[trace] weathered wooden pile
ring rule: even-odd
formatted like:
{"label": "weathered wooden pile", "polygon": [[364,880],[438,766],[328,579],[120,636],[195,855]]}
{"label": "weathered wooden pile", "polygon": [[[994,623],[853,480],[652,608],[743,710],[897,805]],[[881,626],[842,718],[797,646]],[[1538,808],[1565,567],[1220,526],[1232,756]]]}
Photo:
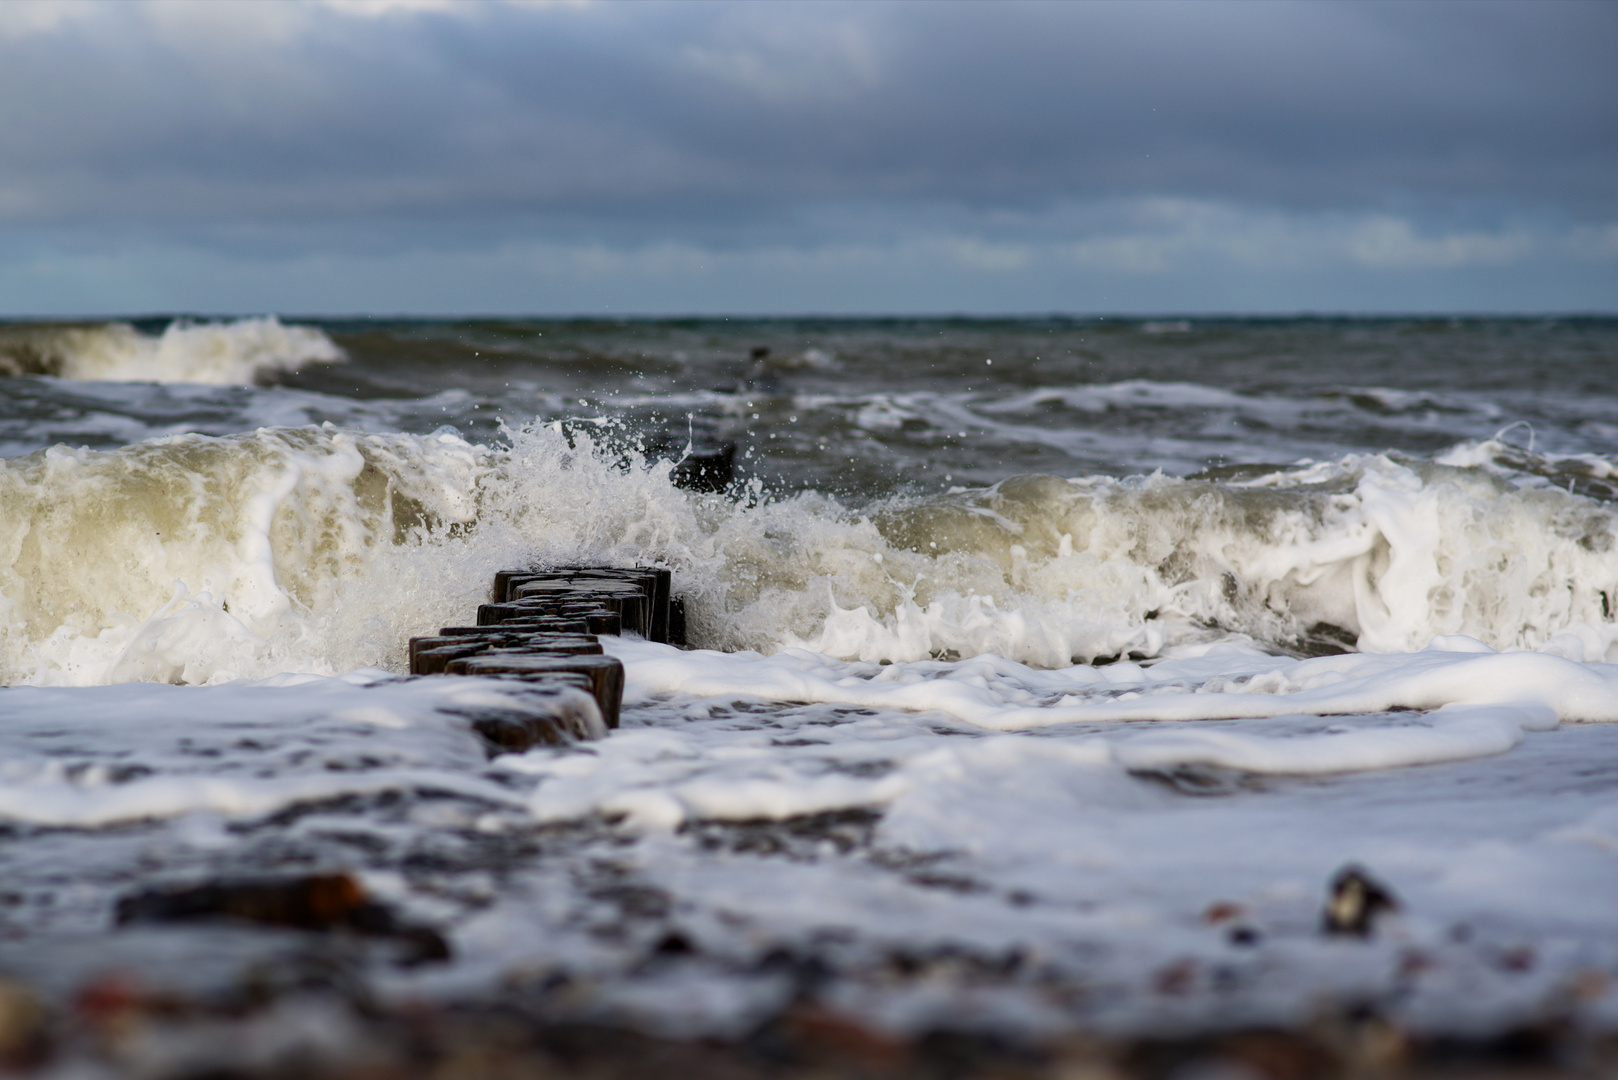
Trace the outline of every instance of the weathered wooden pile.
{"label": "weathered wooden pile", "polygon": [[[411,638],[409,645],[410,673],[512,677],[549,687],[577,687],[593,695],[607,728],[617,728],[625,677],[621,662],[604,654],[598,635],[632,633],[653,641],[684,645],[684,604],[670,595],[671,575],[665,568],[547,568],[506,569],[495,574],[491,602],[478,606],[475,625],[443,627],[436,635]],[[520,749],[537,742],[557,741],[556,733],[514,730],[508,725],[485,725],[477,730],[501,749]],[[557,716],[563,734],[579,735],[567,716]]]}

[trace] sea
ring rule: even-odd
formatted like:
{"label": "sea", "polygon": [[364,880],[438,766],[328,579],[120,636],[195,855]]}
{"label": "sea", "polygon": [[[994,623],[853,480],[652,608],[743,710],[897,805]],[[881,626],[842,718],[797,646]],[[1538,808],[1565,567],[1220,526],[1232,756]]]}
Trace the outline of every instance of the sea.
{"label": "sea", "polygon": [[[313,319],[266,317],[0,323],[0,977],[56,1003],[116,979],[182,998],[360,991],[373,1002],[525,1002],[549,1014],[679,1038],[738,1038],[802,1001],[898,1039],[947,1029],[1037,1040],[1075,1031],[1150,1035],[1308,1025],[1329,1014],[1374,1015],[1406,1032],[1466,1038],[1548,1024],[1618,1032],[1618,319],[1598,318]],[[520,681],[406,674],[407,639],[471,620],[499,568],[526,566],[666,566],[687,613],[688,647],[606,637],[627,676],[623,725],[603,738],[489,757],[472,720],[541,709]],[[448,958],[405,964],[382,947],[227,924],[119,925],[119,901],[148,889],[337,872],[447,944]],[[720,492],[677,487],[672,468],[688,451],[735,444],[735,478]],[[1331,901],[1348,876],[1377,900],[1356,927],[1333,924]]]}

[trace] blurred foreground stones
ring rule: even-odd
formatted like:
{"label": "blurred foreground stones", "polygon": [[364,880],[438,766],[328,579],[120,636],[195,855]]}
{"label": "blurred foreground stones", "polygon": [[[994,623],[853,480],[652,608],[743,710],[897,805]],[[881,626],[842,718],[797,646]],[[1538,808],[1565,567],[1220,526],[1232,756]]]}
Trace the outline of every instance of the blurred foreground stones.
{"label": "blurred foreground stones", "polygon": [[1618,1075],[1618,1045],[1584,1038],[1554,1023],[1473,1040],[1419,1039],[1370,1014],[1328,1013],[1295,1030],[1253,1029],[1167,1039],[1109,1038],[1081,1034],[1023,1043],[972,1032],[936,1031],[912,1037],[897,1037],[814,1001],[798,1001],[744,1037],[728,1040],[662,1038],[627,1028],[559,1021],[521,1005],[444,1006],[418,1003],[383,1006],[336,992],[292,994],[249,1007],[222,1008],[142,989],[138,981],[109,978],[87,987],[62,1009],[46,1010],[26,987],[0,981],[0,1067],[9,1075],[95,1077],[434,1080],[441,1078],[623,1078],[660,1077],[762,1078],[1114,1080],[1180,1080],[1445,1077],[1516,1078]]}
{"label": "blurred foreground stones", "polygon": [[[611,1011],[611,998],[627,984],[695,974],[718,961],[670,921],[667,903],[631,889],[595,894],[622,930],[644,937],[642,958],[606,980],[556,967],[427,990],[453,953],[441,930],[403,917],[347,872],[225,880],[130,890],[114,907],[114,939],[145,934],[154,951],[116,951],[110,938],[82,979],[48,988],[0,974],[0,1075],[157,1080],[447,1080],[451,1078],[848,1078],[852,1080],[1287,1080],[1450,1077],[1513,1078],[1618,1076],[1618,1038],[1582,1020],[1581,1006],[1607,990],[1598,972],[1568,984],[1532,1021],[1486,1032],[1436,1034],[1407,1028],[1395,1017],[1399,994],[1382,1001],[1324,998],[1291,1027],[1245,1025],[1217,1005],[1217,975],[1192,957],[1136,976],[1163,1000],[1214,990],[1194,1027],[1182,1021],[1126,1034],[1072,1026],[1015,1029],[988,1012],[933,1010],[951,1019],[895,1029],[850,1006],[849,987],[961,1004],[981,990],[1020,982],[1055,998],[1085,994],[1083,970],[1064,974],[1022,956],[986,957],[950,947],[920,952],[774,949],[756,960],[752,1019],[722,1035],[675,1037]],[[1356,950],[1384,932],[1369,915],[1396,910],[1391,892],[1362,867],[1345,867],[1327,884],[1319,935]],[[1200,916],[1243,951],[1260,940],[1241,904],[1221,901]],[[172,964],[235,948],[240,961],[223,980],[185,982]],[[744,845],[793,843],[794,832],[728,837]],[[847,844],[858,845],[861,821],[832,821]],[[47,981],[62,967],[59,956],[40,971]],[[425,983],[396,980],[405,971],[427,976]],[[167,958],[167,969],[131,957]]]}
{"label": "blurred foreground stones", "polygon": [[434,928],[402,921],[390,908],[371,899],[352,874],[323,874],[273,879],[218,881],[189,886],[172,886],[143,890],[121,898],[114,913],[118,926],[149,924],[241,923],[320,933],[338,933],[388,941],[400,947],[394,962],[408,965],[449,959],[449,945]]}

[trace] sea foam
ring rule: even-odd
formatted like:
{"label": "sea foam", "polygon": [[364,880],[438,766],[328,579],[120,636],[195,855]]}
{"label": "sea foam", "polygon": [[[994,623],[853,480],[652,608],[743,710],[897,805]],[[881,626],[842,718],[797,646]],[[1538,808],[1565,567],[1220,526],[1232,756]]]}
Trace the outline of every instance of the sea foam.
{"label": "sea foam", "polygon": [[1607,504],[1546,486],[1522,486],[1488,468],[1355,455],[1233,482],[1189,479],[1021,476],[984,488],[852,507],[811,492],[775,500],[757,486],[733,496],[687,494],[672,486],[669,465],[552,425],[512,432],[509,447],[474,446],[454,433],[376,435],[325,428],[265,429],[232,437],[172,436],[105,452],[54,448],[0,465],[0,615],[7,627],[0,663],[7,681],[75,684],[135,680],[190,682],[399,665],[405,637],[470,616],[496,567],[520,560],[670,565],[689,603],[693,642],[710,648],[774,653],[789,647],[867,664],[993,655],[1038,669],[1223,641],[1252,641],[1271,652],[1411,652],[1444,635],[1465,635],[1494,650],[1526,649],[1575,660],[1606,660],[1618,633],[1612,615],[1618,583],[1613,514]]}
{"label": "sea foam", "polygon": [[333,363],[345,359],[342,351],[327,335],[311,327],[283,324],[273,316],[215,323],[173,322],[158,336],[144,334],[128,323],[24,326],[0,329],[0,376],[49,375],[71,380],[250,385],[265,377],[316,363]]}

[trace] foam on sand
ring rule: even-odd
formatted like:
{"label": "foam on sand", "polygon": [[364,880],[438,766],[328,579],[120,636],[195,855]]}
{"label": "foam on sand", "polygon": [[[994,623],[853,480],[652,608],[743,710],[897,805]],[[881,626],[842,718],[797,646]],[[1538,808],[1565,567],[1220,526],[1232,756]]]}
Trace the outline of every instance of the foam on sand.
{"label": "foam on sand", "polygon": [[337,678],[297,677],[187,691],[168,686],[105,688],[15,688],[0,699],[0,819],[51,827],[86,828],[207,813],[228,820],[255,820],[293,806],[392,792],[440,792],[495,805],[520,806],[521,800],[477,775],[486,757],[466,719],[491,712],[511,716],[546,715],[549,701],[519,683],[469,678],[403,681],[372,670]]}

